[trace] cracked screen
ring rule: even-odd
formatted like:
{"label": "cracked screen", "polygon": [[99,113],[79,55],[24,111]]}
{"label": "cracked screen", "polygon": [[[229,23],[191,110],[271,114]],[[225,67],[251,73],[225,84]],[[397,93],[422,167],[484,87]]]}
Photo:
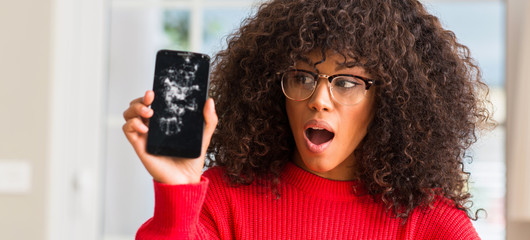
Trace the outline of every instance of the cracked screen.
{"label": "cracked screen", "polygon": [[154,116],[150,119],[147,148],[148,152],[155,154],[162,155],[186,157],[198,157],[201,151],[202,135],[204,121],[202,113],[207,94],[209,69],[209,56],[195,53],[161,50],[157,55],[153,88],[155,94],[155,98],[152,107],[154,111]]}

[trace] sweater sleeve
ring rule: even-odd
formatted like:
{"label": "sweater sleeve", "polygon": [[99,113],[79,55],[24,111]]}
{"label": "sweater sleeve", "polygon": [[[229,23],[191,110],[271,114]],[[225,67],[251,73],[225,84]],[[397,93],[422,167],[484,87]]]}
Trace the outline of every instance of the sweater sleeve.
{"label": "sweater sleeve", "polygon": [[215,236],[198,236],[205,233],[200,226],[199,218],[205,198],[209,182],[207,178],[201,176],[201,180],[198,184],[180,185],[167,185],[154,181],[155,201],[155,207],[153,217],[143,224],[136,233],[136,240],[146,240],[155,239],[159,240],[168,239],[211,239]]}

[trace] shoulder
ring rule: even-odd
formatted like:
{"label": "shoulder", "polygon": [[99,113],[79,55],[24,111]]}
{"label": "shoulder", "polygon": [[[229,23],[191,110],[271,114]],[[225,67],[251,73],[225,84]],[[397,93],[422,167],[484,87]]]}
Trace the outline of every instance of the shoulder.
{"label": "shoulder", "polygon": [[224,176],[224,170],[220,167],[212,167],[205,171],[202,176],[208,180],[208,185],[201,218],[205,218],[209,219],[214,222],[224,221],[223,219],[227,218],[226,214],[229,207],[228,203],[232,202],[229,188],[230,187],[228,182]]}
{"label": "shoulder", "polygon": [[222,167],[215,166],[208,169],[203,173],[203,177],[209,180],[208,190],[209,194],[216,192],[228,195],[235,197],[241,195],[246,195],[250,194],[255,191],[262,192],[261,189],[266,188],[267,184],[260,184],[261,182],[257,180],[249,184],[237,184],[231,183],[227,175],[226,174],[226,170]]}
{"label": "shoulder", "polygon": [[205,172],[204,170],[203,176],[209,179],[215,179],[219,178],[223,176],[225,171],[224,170],[223,168],[216,166],[214,167],[208,168]]}
{"label": "shoulder", "polygon": [[416,209],[409,220],[411,221],[410,223],[413,227],[417,237],[421,236],[427,239],[480,239],[470,219],[464,210],[458,209],[451,200],[444,198],[440,198],[433,203],[432,207],[420,208]]}
{"label": "shoulder", "polygon": [[203,177],[207,178],[209,180],[209,184],[208,188],[210,192],[210,190],[223,191],[230,186],[228,179],[225,175],[225,170],[221,167],[219,167],[215,166],[217,167],[212,167],[208,169],[203,173]]}

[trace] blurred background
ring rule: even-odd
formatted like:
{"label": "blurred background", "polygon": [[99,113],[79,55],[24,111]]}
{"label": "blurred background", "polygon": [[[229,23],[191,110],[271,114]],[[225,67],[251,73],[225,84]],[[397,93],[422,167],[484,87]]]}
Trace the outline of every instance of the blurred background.
{"label": "blurred background", "polygon": [[[260,1],[244,0],[25,0],[14,1],[3,0],[0,12],[0,112],[0,233],[0,239],[42,239],[57,240],[68,239],[113,240],[132,239],[139,226],[152,216],[154,201],[152,181],[120,129],[124,122],[122,114],[132,99],[142,96],[146,89],[151,89],[156,50],[164,48],[203,52],[212,56],[226,45],[226,37],[241,25],[242,20],[254,13]],[[474,197],[474,209],[484,208],[488,214],[473,222],[482,239],[526,239],[530,234],[530,86],[530,16],[530,2],[522,0],[422,0],[428,10],[439,17],[444,27],[454,31],[459,41],[469,47],[473,57],[481,68],[484,81],[489,85],[495,120],[500,124],[493,131],[480,134],[480,140],[472,148],[465,166],[471,173],[470,190]]]}

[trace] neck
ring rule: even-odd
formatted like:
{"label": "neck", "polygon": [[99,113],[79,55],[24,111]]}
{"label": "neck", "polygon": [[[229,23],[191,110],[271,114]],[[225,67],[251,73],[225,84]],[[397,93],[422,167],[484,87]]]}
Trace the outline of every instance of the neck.
{"label": "neck", "polygon": [[292,158],[294,163],[301,168],[306,171],[326,179],[342,181],[348,181],[357,180],[358,178],[355,167],[355,161],[353,155],[353,153],[346,159],[334,168],[330,170],[322,172],[313,170],[307,167],[298,151],[296,150]]}

